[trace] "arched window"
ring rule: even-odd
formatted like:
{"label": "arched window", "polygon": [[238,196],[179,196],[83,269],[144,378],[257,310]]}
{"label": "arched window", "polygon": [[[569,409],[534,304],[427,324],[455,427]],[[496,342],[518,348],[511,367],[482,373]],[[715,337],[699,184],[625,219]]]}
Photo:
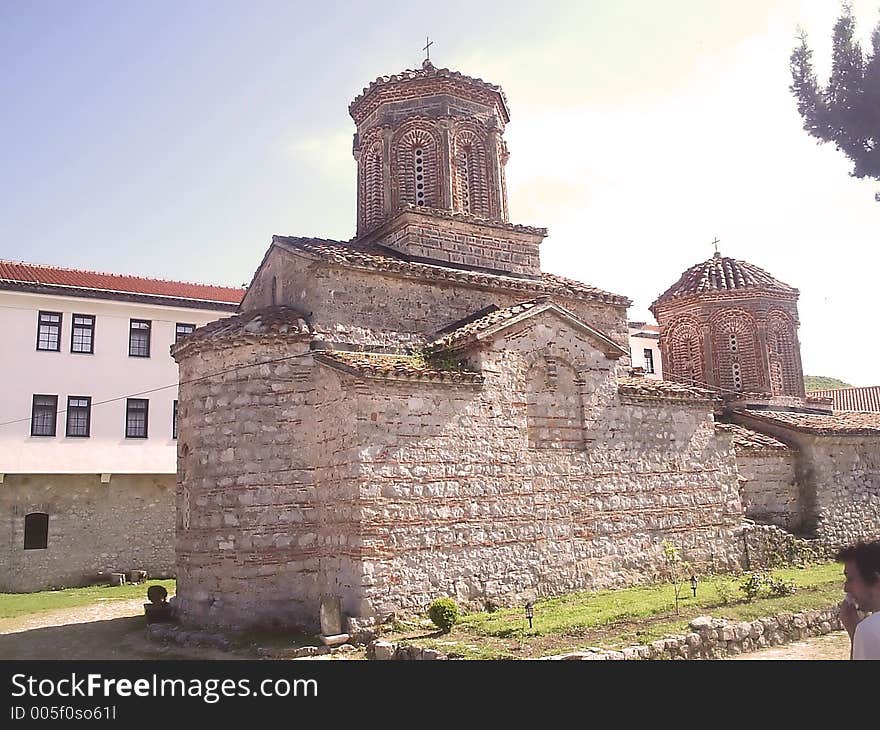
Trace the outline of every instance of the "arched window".
{"label": "arched window", "polygon": [[729,311],[720,316],[713,325],[713,340],[720,386],[730,392],[755,392],[761,390],[757,332],[757,328],[753,319],[743,311]]}
{"label": "arched window", "polygon": [[769,316],[767,327],[767,357],[771,391],[772,395],[785,395],[798,396],[802,394],[799,385],[802,381],[797,362],[797,347],[793,321],[781,313],[774,313]]}
{"label": "arched window", "polygon": [[31,513],[25,516],[24,545],[24,550],[37,549],[47,549],[48,535],[48,525],[49,515],[45,513]]}
{"label": "arched window", "polygon": [[455,206],[457,210],[487,218],[491,217],[488,190],[487,167],[487,158],[484,145],[472,130],[466,130],[456,135],[454,160],[455,170]]}
{"label": "arched window", "polygon": [[526,410],[529,447],[535,449],[581,449],[585,447],[583,411],[580,382],[574,368],[562,361],[552,357],[539,359],[526,373]]}
{"label": "arched window", "polygon": [[670,379],[689,385],[701,386],[705,383],[702,350],[702,342],[699,327],[690,322],[681,322],[672,326],[666,336],[668,342],[667,346],[670,360],[668,371]]}
{"label": "arched window", "polygon": [[433,132],[424,126],[409,126],[393,142],[393,158],[395,169],[392,208],[404,203],[408,203],[418,206],[437,207],[440,201],[439,178],[438,145]]}
{"label": "arched window", "polygon": [[420,206],[425,204],[425,189],[427,173],[425,167],[424,149],[420,146],[414,149],[414,163],[413,168],[415,191],[415,203]]}
{"label": "arched window", "polygon": [[384,199],[382,142],[378,141],[371,146],[367,153],[364,164],[365,194],[365,221],[368,230],[378,226],[384,219]]}

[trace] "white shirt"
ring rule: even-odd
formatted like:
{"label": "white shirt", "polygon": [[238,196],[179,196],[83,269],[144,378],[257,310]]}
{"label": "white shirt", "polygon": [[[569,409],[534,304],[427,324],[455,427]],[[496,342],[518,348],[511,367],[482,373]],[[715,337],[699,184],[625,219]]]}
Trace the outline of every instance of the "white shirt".
{"label": "white shirt", "polygon": [[880,660],[880,612],[876,612],[859,622],[856,627],[854,634],[852,648],[852,660]]}

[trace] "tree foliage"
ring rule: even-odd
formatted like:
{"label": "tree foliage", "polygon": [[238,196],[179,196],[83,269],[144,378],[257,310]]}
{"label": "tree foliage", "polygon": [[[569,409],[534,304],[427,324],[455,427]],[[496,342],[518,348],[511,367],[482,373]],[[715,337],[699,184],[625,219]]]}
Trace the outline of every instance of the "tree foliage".
{"label": "tree foliage", "polygon": [[833,29],[832,38],[832,67],[827,84],[823,88],[818,82],[812,61],[812,53],[805,33],[799,33],[799,43],[792,52],[790,59],[792,82],[790,89],[795,97],[805,130],[822,143],[831,142],[853,162],[852,175],[858,178],[871,178],[880,181],[880,22],[874,29],[871,40],[871,51],[866,55],[855,36],[856,24],[850,5],[845,4]]}

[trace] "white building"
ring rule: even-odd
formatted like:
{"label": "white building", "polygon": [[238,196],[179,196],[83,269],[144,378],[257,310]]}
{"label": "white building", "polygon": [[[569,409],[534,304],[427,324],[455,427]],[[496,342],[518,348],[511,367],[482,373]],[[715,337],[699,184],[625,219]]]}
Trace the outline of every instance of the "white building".
{"label": "white building", "polygon": [[235,311],[245,290],[0,261],[0,324],[4,378],[0,379],[0,535],[5,548],[0,555],[0,590],[26,590],[85,581],[99,570],[145,569],[168,573],[173,567],[173,494],[176,470],[176,427],[177,368],[168,351],[173,341],[196,327]]}
{"label": "white building", "polygon": [[645,377],[662,380],[662,365],[659,346],[659,326],[643,322],[628,322],[632,366],[643,368],[645,373]]}

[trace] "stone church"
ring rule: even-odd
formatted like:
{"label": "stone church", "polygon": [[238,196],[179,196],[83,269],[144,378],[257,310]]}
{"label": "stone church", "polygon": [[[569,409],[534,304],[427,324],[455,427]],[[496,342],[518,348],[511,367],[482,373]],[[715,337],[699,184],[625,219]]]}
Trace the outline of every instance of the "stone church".
{"label": "stone church", "polygon": [[628,366],[627,297],[541,271],[539,247],[547,229],[510,222],[506,186],[508,102],[499,86],[424,62],[422,68],[376,79],[348,107],[356,126],[353,151],[357,166],[357,235],[349,242],[275,235],[235,316],[206,325],[172,347],[180,372],[177,515],[178,607],[184,619],[208,625],[236,625],[285,622],[315,627],[322,597],[338,596],[347,615],[368,621],[424,609],[432,599],[447,594],[472,607],[649,580],[662,564],[661,542],[668,538],[705,570],[741,567],[756,522],[772,525],[772,534],[831,542],[879,532],[880,509],[880,418],[847,420],[804,396],[797,333],[797,291],[754,266],[719,256],[692,268],[655,302],[667,381],[648,380]]}

